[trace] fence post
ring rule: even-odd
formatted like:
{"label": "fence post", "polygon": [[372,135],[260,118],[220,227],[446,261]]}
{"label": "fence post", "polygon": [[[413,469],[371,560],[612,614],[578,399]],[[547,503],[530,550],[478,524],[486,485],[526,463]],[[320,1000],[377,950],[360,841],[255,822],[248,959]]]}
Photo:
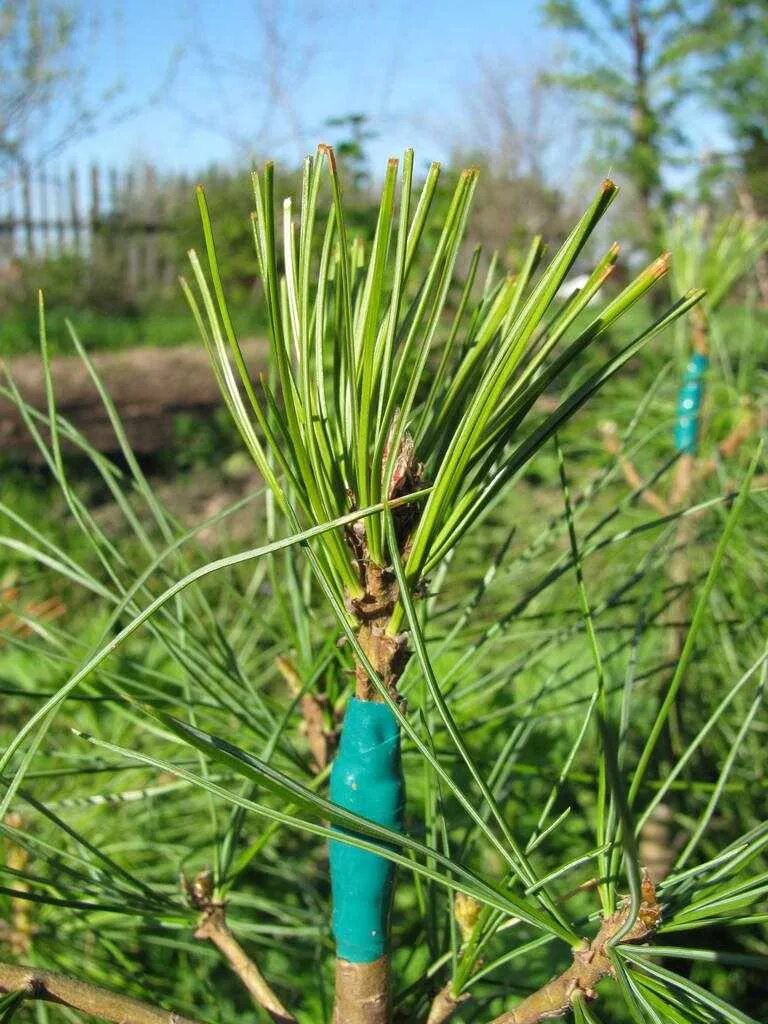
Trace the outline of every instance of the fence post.
{"label": "fence post", "polygon": [[160,187],[156,169],[148,165],[141,169],[139,179],[134,169],[124,173],[117,167],[105,168],[94,162],[85,173],[74,164],[64,169],[35,172],[31,165],[22,163],[0,188],[0,253],[7,259],[35,260],[73,252],[87,263],[86,273],[94,274],[97,261],[112,261],[112,270],[119,270],[127,292],[135,296],[141,289],[171,283],[175,270],[170,259],[165,234],[172,220],[173,200],[171,179]]}
{"label": "fence post", "polygon": [[96,260],[101,257],[100,234],[100,212],[101,208],[100,195],[100,178],[99,167],[95,162],[90,169],[90,208],[89,212],[90,230],[90,247],[91,269]]}
{"label": "fence post", "polygon": [[55,189],[55,215],[56,235],[58,254],[61,255],[65,251],[66,241],[65,228],[66,230],[66,215],[65,206],[66,202],[64,181],[60,168],[56,174],[54,181]]}
{"label": "fence post", "polygon": [[22,165],[21,175],[22,181],[22,215],[25,239],[26,255],[27,258],[33,258],[35,253],[34,234],[34,226],[32,208],[31,178],[29,165],[25,161]]}
{"label": "fence post", "polygon": [[4,233],[7,239],[8,259],[13,260],[16,255],[16,247],[15,243],[16,227],[17,220],[15,199],[17,182],[15,176],[11,176],[6,185]]}
{"label": "fence post", "polygon": [[144,178],[145,182],[144,206],[146,221],[145,227],[146,233],[146,255],[144,271],[145,275],[143,283],[144,286],[155,284],[158,276],[158,241],[157,230],[158,212],[157,207],[158,199],[157,180],[154,168],[150,165],[146,165]]}
{"label": "fence post", "polygon": [[127,248],[127,278],[130,295],[135,298],[139,289],[141,274],[141,249],[140,226],[137,222],[136,213],[135,174],[134,170],[129,170],[125,178],[124,188],[125,218],[125,233],[124,237]]}
{"label": "fence post", "polygon": [[45,260],[49,255],[49,234],[50,230],[49,219],[49,181],[47,173],[43,171],[40,176],[39,181],[39,228],[41,255]]}
{"label": "fence post", "polygon": [[81,251],[81,225],[79,208],[78,179],[76,166],[72,165],[69,171],[68,187],[69,191],[69,206],[73,240],[75,253],[79,255]]}

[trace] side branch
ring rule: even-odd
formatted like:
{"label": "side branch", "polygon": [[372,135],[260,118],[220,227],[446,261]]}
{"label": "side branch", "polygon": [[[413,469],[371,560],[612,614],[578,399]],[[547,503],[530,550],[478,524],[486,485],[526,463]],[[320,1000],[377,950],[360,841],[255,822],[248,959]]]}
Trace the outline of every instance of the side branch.
{"label": "side branch", "polygon": [[256,1004],[262,1007],[277,1024],[296,1024],[296,1017],[285,1008],[261,972],[236,939],[227,924],[225,906],[213,899],[213,882],[210,872],[202,871],[190,881],[182,877],[182,883],[190,905],[202,912],[195,935],[197,939],[210,941],[223,954],[232,970],[250,994]]}
{"label": "side branch", "polygon": [[622,453],[617,429],[615,423],[609,421],[602,424],[600,430],[606,452],[617,459],[620,468],[629,487],[634,491],[639,492],[639,497],[660,515],[667,515],[670,510],[668,503],[651,488],[643,486],[643,481],[633,462]]}
{"label": "side branch", "polygon": [[22,992],[25,999],[38,999],[59,1004],[100,1019],[115,1024],[198,1024],[194,1020],[182,1016],[174,1011],[165,1010],[97,986],[32,967],[0,962],[0,994]]}
{"label": "side branch", "polygon": [[[575,998],[595,999],[598,982],[614,972],[607,950],[613,938],[627,922],[630,907],[623,907],[604,921],[596,937],[575,952],[571,966],[523,1001],[514,1009],[494,1019],[490,1024],[538,1024],[543,1020],[564,1014],[571,1008]],[[643,882],[643,899],[636,919],[621,941],[627,943],[642,941],[654,932],[661,919],[661,908],[656,899],[653,883],[646,877]]]}
{"label": "side branch", "polygon": [[305,691],[293,662],[288,657],[278,656],[275,661],[275,665],[286,683],[293,699],[298,698],[303,721],[303,728],[314,764],[312,769],[318,773],[325,769],[333,757],[338,739],[336,730],[327,731],[325,723],[325,695],[316,695]]}
{"label": "side branch", "polygon": [[436,995],[431,1004],[426,1024],[445,1024],[451,1019],[462,1003],[469,998],[469,994],[465,993],[457,997],[453,995],[451,982],[449,981]]}
{"label": "side branch", "polygon": [[223,907],[217,906],[207,912],[195,933],[195,938],[210,940],[227,959],[232,970],[236,974],[255,1002],[266,1010],[276,1024],[296,1024],[296,1018],[285,1008],[255,964],[241,946],[227,925]]}

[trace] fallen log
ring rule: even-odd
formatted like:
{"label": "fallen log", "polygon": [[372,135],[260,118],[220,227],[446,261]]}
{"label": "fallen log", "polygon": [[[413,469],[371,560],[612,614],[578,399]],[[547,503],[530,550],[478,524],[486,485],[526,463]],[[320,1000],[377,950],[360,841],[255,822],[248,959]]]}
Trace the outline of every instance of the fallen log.
{"label": "fallen log", "polygon": [[[181,413],[206,418],[221,404],[221,397],[206,353],[201,345],[184,345],[171,348],[143,347],[115,353],[93,354],[93,362],[121,416],[130,442],[137,453],[150,454],[160,451],[174,440],[174,418]],[[86,367],[77,356],[52,359],[52,371],[58,411],[83,433],[93,446],[104,453],[116,452],[119,448],[105,409]],[[31,406],[46,411],[45,383],[40,358],[36,356],[19,356],[4,362],[21,394]],[[15,406],[0,395],[0,454],[13,453],[23,459],[34,458],[35,445]],[[267,342],[261,339],[251,339],[242,343],[243,356],[254,376],[267,365]]]}

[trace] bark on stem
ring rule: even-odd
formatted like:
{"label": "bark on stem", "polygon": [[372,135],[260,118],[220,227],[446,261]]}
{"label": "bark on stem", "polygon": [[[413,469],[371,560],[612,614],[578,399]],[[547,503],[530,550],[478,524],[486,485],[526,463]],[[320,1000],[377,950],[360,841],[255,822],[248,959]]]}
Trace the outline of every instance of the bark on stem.
{"label": "bark on stem", "polygon": [[642,500],[662,516],[669,514],[669,507],[666,501],[652,489],[648,487],[643,487],[643,481],[633,462],[621,453],[621,447],[616,424],[608,420],[601,427],[604,448],[611,455],[616,458],[626,481],[628,485],[633,491],[637,491]]}
{"label": "bark on stem", "polygon": [[171,1010],[166,1010],[94,985],[29,966],[0,963],[0,993],[24,992],[24,999],[38,999],[66,1006],[85,1014],[116,1024],[199,1024]]}
{"label": "bark on stem", "polygon": [[[367,963],[354,963],[337,956],[335,976],[335,998],[333,1024],[387,1024],[389,1017],[390,955],[386,953],[374,961]],[[376,672],[395,696],[397,682],[404,662],[405,646],[402,638],[391,638],[386,635],[386,625],[392,610],[382,613],[378,598],[364,602],[370,614],[363,622],[358,632],[360,644]],[[356,671],[357,697],[361,700],[381,700],[381,696],[371,682],[362,666],[358,665]],[[382,594],[386,585],[382,580]]]}
{"label": "bark on stem", "polygon": [[[604,921],[599,933],[592,942],[585,941],[582,947],[574,953],[573,963],[567,970],[527,998],[514,1009],[493,1020],[490,1024],[535,1024],[544,1019],[558,1017],[567,1012],[576,998],[596,998],[596,987],[601,979],[613,972],[607,953],[609,943],[626,921],[631,908],[624,906]],[[645,871],[642,886],[642,901],[636,921],[621,941],[626,942],[642,941],[655,930],[661,918],[661,909],[657,901],[652,878]],[[469,998],[469,993],[454,996],[450,980],[437,994],[432,1002],[426,1024],[447,1024],[463,1001]]]}
{"label": "bark on stem", "polygon": [[[365,593],[362,599],[351,602],[351,607],[360,623],[357,636],[360,645],[374,670],[390,692],[394,699],[398,699],[397,684],[407,661],[407,638],[405,634],[389,635],[387,631],[398,596],[398,588],[393,572],[368,562],[365,566]],[[356,664],[356,695],[360,700],[379,701],[383,699],[364,666]]]}
{"label": "bark on stem", "polygon": [[335,980],[335,999],[333,1024],[387,1024],[389,1016],[389,995],[390,961],[389,954],[385,955],[370,963],[352,963],[340,958],[336,959]]}
{"label": "bark on stem", "polygon": [[461,1004],[469,998],[468,994],[464,994],[458,997],[454,997],[450,980],[437,994],[432,1001],[426,1024],[446,1024],[453,1016]]}
{"label": "bark on stem", "polygon": [[[362,598],[349,598],[347,606],[358,622],[357,639],[371,669],[359,662],[355,666],[356,698],[360,701],[382,701],[383,697],[373,679],[381,680],[393,701],[400,702],[397,686],[408,659],[407,634],[390,635],[389,626],[400,595],[396,577],[391,567],[378,565],[371,556],[364,524],[358,522],[347,531],[347,539],[358,564],[363,592]],[[334,1024],[387,1024],[389,1017],[389,995],[390,961],[389,952],[370,962],[357,963],[336,956]],[[382,478],[387,480],[388,496],[390,500],[417,490],[423,481],[423,466],[416,460],[412,438],[406,433],[400,440],[390,473],[386,472],[389,462],[389,440],[383,454]],[[394,515],[394,532],[400,556],[407,550],[410,536],[418,518],[416,509],[405,504]]]}
{"label": "bark on stem", "polygon": [[224,955],[233,971],[248,991],[256,1004],[264,1008],[277,1024],[296,1024],[296,1018],[283,1005],[255,964],[239,943],[227,925],[225,904],[214,901],[214,886],[210,871],[201,871],[191,881],[182,876],[182,886],[192,907],[202,912],[195,935],[197,939],[210,941]]}
{"label": "bark on stem", "polygon": [[[490,1024],[538,1024],[543,1020],[564,1014],[571,1008],[575,998],[595,999],[599,982],[614,972],[607,949],[612,939],[627,921],[630,907],[624,907],[605,920],[596,937],[574,953],[573,961],[568,969],[521,1002],[516,1008],[494,1019]],[[625,943],[638,942],[652,934],[661,919],[661,912],[652,882],[646,877],[643,883],[643,899],[636,919],[621,941]]]}

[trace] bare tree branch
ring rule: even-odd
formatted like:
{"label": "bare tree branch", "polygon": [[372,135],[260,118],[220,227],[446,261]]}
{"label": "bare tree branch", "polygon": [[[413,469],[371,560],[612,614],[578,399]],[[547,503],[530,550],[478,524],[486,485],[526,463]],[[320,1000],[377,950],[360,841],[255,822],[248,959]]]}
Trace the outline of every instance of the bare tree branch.
{"label": "bare tree branch", "polygon": [[277,1024],[296,1024],[296,1018],[285,1008],[255,964],[238,942],[226,923],[224,908],[218,905],[208,912],[195,933],[196,938],[207,939],[213,943],[226,958],[230,966],[258,1005],[262,1006]]}
{"label": "bare tree branch", "polygon": [[462,1003],[468,999],[469,995],[465,993],[458,997],[453,996],[452,985],[450,981],[437,993],[432,1002],[426,1024],[447,1024]]}

